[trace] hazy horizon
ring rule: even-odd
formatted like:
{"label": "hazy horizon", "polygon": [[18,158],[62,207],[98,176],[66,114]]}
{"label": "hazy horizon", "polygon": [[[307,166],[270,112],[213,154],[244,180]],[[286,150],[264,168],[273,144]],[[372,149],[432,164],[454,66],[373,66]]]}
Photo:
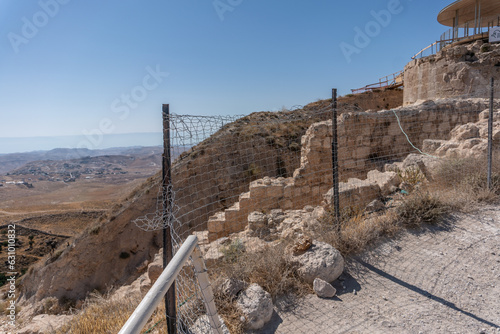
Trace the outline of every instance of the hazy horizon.
{"label": "hazy horizon", "polygon": [[85,148],[95,150],[119,147],[148,146],[157,146],[162,145],[162,132],[146,132],[144,133],[103,134],[91,136],[79,135],[55,136],[14,137],[0,137],[0,154],[23,153],[38,151],[47,151],[59,148],[66,148],[70,149],[75,148]]}

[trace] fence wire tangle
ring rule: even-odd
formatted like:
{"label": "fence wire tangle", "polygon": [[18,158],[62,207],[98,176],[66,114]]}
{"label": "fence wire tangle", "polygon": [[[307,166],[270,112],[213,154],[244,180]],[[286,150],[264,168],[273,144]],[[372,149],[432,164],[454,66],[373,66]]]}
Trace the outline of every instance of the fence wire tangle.
{"label": "fence wire tangle", "polygon": [[[240,330],[226,304],[234,303],[234,299],[227,299],[227,282],[241,281],[245,287],[252,283],[260,283],[274,298],[297,286],[284,280],[274,284],[273,272],[281,272],[283,277],[289,279],[295,274],[285,270],[276,251],[285,251],[285,246],[305,237],[326,242],[330,231],[325,224],[332,208],[332,111],[329,101],[291,111],[255,113],[244,117],[170,115],[171,150],[176,158],[172,166],[171,190],[174,194],[167,220],[161,212],[137,222],[143,229],[163,229],[165,220],[172,229],[172,242],[176,250],[188,235],[196,234],[211,277],[220,313],[232,331]],[[461,184],[475,177],[479,188],[486,166],[489,100],[481,99],[443,100],[388,110],[363,112],[349,106],[338,106],[338,147],[340,206],[343,216],[355,217],[356,228],[373,224],[397,208],[405,198],[424,188],[425,192],[459,188]],[[207,323],[200,293],[192,267],[185,267],[177,280],[178,326],[181,333],[189,333]],[[307,319],[311,324],[322,322],[325,314],[315,317]],[[499,102],[495,101],[494,121],[500,119]],[[348,330],[348,323],[339,323],[335,331]],[[275,305],[276,311],[285,318],[292,319]],[[369,331],[370,325],[361,323],[358,328]],[[294,332],[306,332],[298,324]],[[495,123],[494,131],[500,132],[500,123]],[[287,323],[283,328],[294,328],[294,324]],[[265,261],[271,261],[264,273]],[[498,172],[499,165],[495,163],[493,168]],[[498,152],[498,145],[494,145],[494,153]],[[340,286],[338,294],[345,293]]]}

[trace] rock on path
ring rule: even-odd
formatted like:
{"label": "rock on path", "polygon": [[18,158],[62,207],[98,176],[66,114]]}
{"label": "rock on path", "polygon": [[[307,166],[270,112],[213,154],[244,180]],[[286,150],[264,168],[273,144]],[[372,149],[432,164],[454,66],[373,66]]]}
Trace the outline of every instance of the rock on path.
{"label": "rock on path", "polygon": [[397,240],[384,243],[369,253],[346,262],[346,271],[334,285],[337,290],[337,297],[330,299],[321,299],[314,295],[309,295],[298,302],[293,308],[286,311],[277,310],[269,324],[258,333],[439,333],[500,333],[500,206],[487,206],[472,214],[457,214],[452,217],[449,227],[431,228],[424,232],[406,233]]}

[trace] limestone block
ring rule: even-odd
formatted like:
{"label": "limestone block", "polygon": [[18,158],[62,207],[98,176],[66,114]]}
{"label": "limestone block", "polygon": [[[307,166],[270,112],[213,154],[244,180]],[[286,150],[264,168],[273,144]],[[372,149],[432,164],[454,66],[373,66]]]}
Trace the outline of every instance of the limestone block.
{"label": "limestone block", "polygon": [[428,154],[433,154],[447,141],[443,140],[437,140],[427,139],[423,141],[423,149],[422,147],[423,152],[430,153]]}
{"label": "limestone block", "polygon": [[361,158],[358,160],[356,160],[356,164],[355,165],[358,170],[364,170],[366,165],[366,161],[367,157],[363,157],[365,158]]}
{"label": "limestone block", "polygon": [[224,212],[217,212],[217,213],[210,217],[207,224],[208,230],[210,232],[217,233],[223,231],[225,226],[225,221],[226,221]]}
{"label": "limestone block", "polygon": [[313,282],[313,288],[318,297],[323,298],[330,298],[334,297],[336,293],[336,289],[329,283],[319,278],[316,278]]}
{"label": "limestone block", "polygon": [[452,159],[457,158],[462,156],[461,151],[460,149],[456,148],[453,147],[446,150],[445,156]]}
{"label": "limestone block", "polygon": [[429,133],[434,133],[436,130],[434,124],[433,124],[430,122],[425,122],[422,126],[422,132]]}
{"label": "limestone block", "polygon": [[381,172],[377,170],[373,170],[367,173],[367,180],[378,185],[381,191],[382,196],[386,196],[393,192],[394,188],[395,187],[399,186],[400,181],[398,176],[396,172]]}
{"label": "limestone block", "polygon": [[458,126],[451,131],[451,138],[456,141],[464,140],[472,138],[478,138],[479,136],[479,129],[476,125],[472,123],[462,125]]}
{"label": "limestone block", "polygon": [[477,145],[482,143],[485,142],[483,139],[477,138],[471,138],[473,139],[468,139],[463,142],[460,146],[461,149],[463,149],[467,150],[472,148]]}
{"label": "limestone block", "polygon": [[449,141],[444,143],[434,152],[439,156],[445,156],[452,157],[455,155],[449,155],[446,153],[450,150],[452,150],[458,148],[460,144],[457,142],[449,142]]}
{"label": "limestone block", "polygon": [[249,190],[250,188],[250,197],[253,198],[258,198],[265,197],[266,193],[266,189],[267,187],[264,183],[264,179],[260,179],[250,183]]}
{"label": "limestone block", "polygon": [[294,202],[291,200],[287,199],[283,201],[282,200],[281,206],[283,209],[284,210],[290,210],[294,209]]}
{"label": "limestone block", "polygon": [[[360,208],[365,208],[368,203],[375,199],[380,197],[380,189],[378,185],[366,180],[361,180],[354,178],[350,178],[347,183],[343,182],[339,182],[339,193],[340,201],[342,206],[352,206]],[[324,196],[324,200],[327,206],[333,204],[333,187]]]}
{"label": "limestone block", "polygon": [[260,212],[256,211],[251,213],[248,216],[248,225],[249,229],[254,231],[260,229],[267,227],[268,221],[268,219],[265,214],[264,214]]}
{"label": "limestone block", "polygon": [[443,133],[447,133],[451,130],[451,126],[449,122],[447,121],[446,121],[442,123],[438,126],[438,132]]}
{"label": "limestone block", "polygon": [[356,159],[367,159],[369,155],[371,150],[370,147],[365,146],[363,147],[358,147],[356,150]]}
{"label": "limestone block", "polygon": [[266,195],[269,200],[270,200],[282,197],[284,196],[284,185],[282,184],[273,184],[269,186],[268,186],[266,190]]}
{"label": "limestone block", "polygon": [[250,196],[250,192],[246,192],[246,193],[241,194],[239,198],[239,204],[240,210],[244,215],[249,213],[249,212],[253,210],[252,206],[251,205],[252,202]]}

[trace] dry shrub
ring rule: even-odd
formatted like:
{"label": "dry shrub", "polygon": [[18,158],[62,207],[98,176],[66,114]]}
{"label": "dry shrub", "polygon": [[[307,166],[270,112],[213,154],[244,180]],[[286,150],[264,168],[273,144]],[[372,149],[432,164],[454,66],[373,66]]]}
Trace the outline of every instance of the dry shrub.
{"label": "dry shrub", "polygon": [[266,246],[258,251],[246,251],[238,257],[238,260],[231,263],[221,262],[219,270],[223,277],[235,279],[243,281],[249,284],[256,283],[260,285],[263,289],[270,293],[274,301],[279,296],[287,294],[292,292],[299,293],[303,292],[306,284],[299,277],[296,266],[292,265],[287,254],[286,249],[290,242],[283,240],[270,246]]}
{"label": "dry shrub", "polygon": [[492,203],[498,201],[500,193],[500,159],[494,160],[492,164],[492,184],[491,189],[488,189],[487,182],[487,162],[485,158],[477,159],[479,158],[466,158],[443,159],[437,168],[429,188],[433,193],[437,194],[451,206],[456,209],[464,210],[477,203]]}
{"label": "dry shrub", "polygon": [[350,255],[359,253],[366,249],[369,245],[385,235],[390,236],[398,232],[400,228],[391,213],[374,217],[367,219],[363,216],[363,211],[348,209],[341,215],[340,224],[340,229],[333,211],[328,211],[321,221],[323,228],[317,236],[319,240],[330,244],[342,253],[344,257]]}
{"label": "dry shrub", "polygon": [[231,333],[243,333],[244,324],[241,321],[242,314],[237,308],[233,299],[222,292],[219,285],[226,279],[234,279],[243,281],[248,284],[256,283],[269,293],[274,301],[284,296],[291,295],[299,296],[311,291],[310,286],[301,279],[297,272],[296,266],[291,264],[286,249],[290,243],[284,240],[256,251],[251,251],[247,250],[241,253],[235,258],[232,252],[230,253],[231,261],[221,260],[213,267],[217,270],[213,270],[211,280],[214,284],[214,289],[216,297],[216,303],[219,314],[223,317],[226,324]]}
{"label": "dry shrub", "polygon": [[237,308],[235,300],[231,300],[227,295],[225,295],[220,291],[214,291],[215,302],[217,307],[217,311],[219,315],[223,318],[224,322],[230,333],[235,334],[244,334],[244,322],[242,321],[243,313]]}
{"label": "dry shrub", "polygon": [[412,228],[416,228],[420,227],[424,224],[434,224],[440,221],[442,217],[450,211],[450,207],[436,197],[428,193],[416,192],[403,200],[396,208],[396,215],[398,223],[405,227]]}
{"label": "dry shrub", "polygon": [[88,333],[117,333],[125,323],[141,301],[140,296],[126,296],[123,298],[110,298],[97,294],[93,294],[85,303],[81,312],[76,315],[71,322],[57,331],[57,333],[87,334]]}
{"label": "dry shrub", "polygon": [[361,253],[382,237],[393,237],[404,228],[415,228],[420,227],[425,224],[433,224],[439,221],[450,210],[450,206],[446,204],[436,197],[419,190],[397,202],[395,208],[378,215],[374,214],[368,215],[363,211],[350,208],[343,209],[340,218],[340,222],[337,222],[334,211],[328,211],[321,221],[323,229],[316,236],[316,238],[330,244],[341,252],[343,256],[347,256]]}

